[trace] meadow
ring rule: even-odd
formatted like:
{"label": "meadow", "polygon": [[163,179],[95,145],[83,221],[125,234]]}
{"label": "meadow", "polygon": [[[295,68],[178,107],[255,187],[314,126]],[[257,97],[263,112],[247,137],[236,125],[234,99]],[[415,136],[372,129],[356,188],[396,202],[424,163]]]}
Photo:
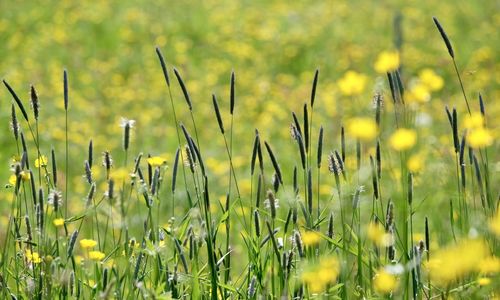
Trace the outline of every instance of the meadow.
{"label": "meadow", "polygon": [[37,4],[26,0],[0,12],[0,75],[3,81],[0,90],[0,181],[0,293],[4,299],[432,299],[500,299],[500,195],[498,33],[500,17],[495,1],[444,1],[424,3],[417,1],[225,1],[136,3],[132,1],[81,2],[44,0]]}

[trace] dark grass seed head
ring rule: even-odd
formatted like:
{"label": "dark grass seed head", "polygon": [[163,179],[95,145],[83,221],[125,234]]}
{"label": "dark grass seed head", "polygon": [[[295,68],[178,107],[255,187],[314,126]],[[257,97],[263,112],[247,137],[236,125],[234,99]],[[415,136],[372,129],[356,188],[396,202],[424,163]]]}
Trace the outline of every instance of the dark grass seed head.
{"label": "dark grass seed head", "polygon": [[176,182],[178,167],[179,160],[180,154],[180,148],[177,148],[175,155],[174,163],[173,167],[172,182],[172,188],[171,190],[173,194],[175,191],[176,186]]}
{"label": "dark grass seed head", "polygon": [[313,81],[311,93],[311,98],[310,103],[311,109],[312,107],[313,109],[316,96],[316,92],[319,76],[319,69],[316,69]]}
{"label": "dark grass seed head", "polygon": [[219,107],[215,94],[212,94],[212,100],[217,121],[219,128],[222,134],[224,134],[224,127],[222,119],[220,112]]}
{"label": "dark grass seed head", "polygon": [[251,159],[251,175],[253,176],[255,169],[255,164],[257,156],[258,146],[259,148],[260,140],[259,135],[257,129],[256,131],[253,146],[252,154]]}
{"label": "dark grass seed head", "polygon": [[309,135],[309,117],[308,108],[306,103],[304,103],[303,109],[304,127],[304,131],[303,133],[305,148],[307,154],[309,151],[310,138]]}
{"label": "dark grass seed head", "polygon": [[68,76],[67,71],[68,70],[64,69],[63,74],[64,96],[64,107],[66,111],[68,110],[69,100],[68,80]]}
{"label": "dark grass seed head", "polygon": [[51,150],[52,172],[52,177],[54,186],[57,187],[57,164],[55,155],[55,151],[53,147]]}
{"label": "dark grass seed head", "polygon": [[479,94],[479,101],[480,111],[483,116],[484,119],[485,116],[485,107],[482,95],[481,94],[480,92]]}
{"label": "dark grass seed head", "polygon": [[445,43],[447,49],[450,56],[454,59],[454,51],[450,41],[447,35],[442,26],[436,17],[433,17],[433,20],[442,38]]}
{"label": "dark grass seed head", "polygon": [[283,184],[281,173],[281,170],[274,154],[269,144],[268,144],[266,140],[264,143],[266,148],[269,155],[274,168],[277,176],[280,183]]}
{"label": "dark grass seed head", "polygon": [[39,117],[39,111],[40,107],[39,100],[37,93],[33,85],[31,85],[30,90],[30,99],[32,110],[33,108],[34,119],[37,121]]}
{"label": "dark grass seed head", "polygon": [[234,112],[235,102],[235,75],[234,71],[231,72],[230,85],[230,113],[232,116]]}
{"label": "dark grass seed head", "polygon": [[323,140],[323,126],[320,127],[320,128],[318,140],[317,157],[317,168],[320,169],[321,167],[322,158]]}
{"label": "dark grass seed head", "polygon": [[174,69],[174,73],[182,90],[185,100],[188,106],[190,111],[192,111],[192,104],[191,99],[184,82],[177,69],[175,67]]}
{"label": "dark grass seed head", "polygon": [[170,87],[170,81],[169,77],[168,72],[164,58],[159,47],[156,47],[155,50],[159,59],[162,70],[167,86]]}
{"label": "dark grass seed head", "polygon": [[10,123],[13,134],[16,141],[19,139],[19,133],[20,129],[16,114],[14,104],[12,104],[11,107],[11,123]]}
{"label": "dark grass seed head", "polygon": [[3,81],[3,82],[6,87],[21,111],[22,114],[26,121],[29,122],[28,117],[28,115],[23,105],[21,100],[14,91],[8,83],[4,80]]}
{"label": "dark grass seed head", "polygon": [[68,242],[67,255],[68,257],[72,257],[74,248],[78,235],[78,230],[75,230],[71,235]]}

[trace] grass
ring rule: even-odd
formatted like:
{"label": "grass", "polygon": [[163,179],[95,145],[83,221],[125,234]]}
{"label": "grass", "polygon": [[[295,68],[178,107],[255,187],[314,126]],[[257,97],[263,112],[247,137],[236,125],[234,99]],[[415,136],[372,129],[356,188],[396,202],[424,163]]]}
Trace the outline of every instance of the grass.
{"label": "grass", "polygon": [[[247,73],[236,67],[225,75],[226,83],[200,88],[198,71],[175,67],[160,51],[170,47],[150,47],[149,66],[156,77],[150,93],[161,96],[162,104],[144,102],[125,111],[133,120],[112,121],[121,104],[113,103],[91,106],[78,97],[81,85],[78,68],[67,68],[56,88],[63,92],[58,104],[44,102],[33,87],[30,92],[30,111],[18,84],[12,86],[8,75],[3,81],[11,103],[11,132],[1,137],[6,145],[0,157],[11,157],[10,179],[2,193],[5,225],[0,233],[2,275],[0,279],[2,297],[39,299],[140,298],[168,299],[173,298],[213,299],[226,298],[383,299],[498,298],[500,263],[500,217],[498,190],[497,106],[494,98],[480,97],[475,102],[470,95],[495,94],[495,90],[471,90],[463,73],[460,46],[449,41],[448,28],[435,19],[432,38],[444,38],[439,50],[449,51],[442,69],[411,77],[413,62],[407,67],[401,40],[376,61],[384,70],[377,76],[373,101],[365,94],[369,76],[356,71],[332,83],[328,70],[317,70],[292,81],[299,88],[289,95],[287,89],[269,90],[265,100],[256,106],[248,88],[262,82],[256,77],[249,81]],[[80,134],[107,121],[114,127],[92,136]],[[82,120],[82,114],[97,110],[108,117]],[[146,79],[131,83],[144,89],[148,86]],[[436,95],[453,96],[449,106]],[[337,101],[328,100],[328,92],[335,92]],[[300,102],[294,103],[272,98],[294,99]],[[262,115],[252,115],[263,105]],[[51,86],[39,89],[52,93]],[[50,127],[55,122],[65,126]],[[425,19],[432,26],[432,17]]]}

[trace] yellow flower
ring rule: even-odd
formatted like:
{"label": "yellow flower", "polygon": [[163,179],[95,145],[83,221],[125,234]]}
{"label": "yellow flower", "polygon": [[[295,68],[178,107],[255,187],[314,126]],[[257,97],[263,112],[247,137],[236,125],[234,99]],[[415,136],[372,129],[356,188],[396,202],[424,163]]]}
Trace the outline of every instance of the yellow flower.
{"label": "yellow flower", "polygon": [[497,273],[500,271],[500,259],[494,256],[490,256],[485,258],[481,261],[480,262],[478,266],[479,270],[482,274],[486,274]]}
{"label": "yellow flower", "polygon": [[383,294],[387,294],[394,290],[397,286],[397,281],[395,276],[389,273],[383,269],[380,269],[377,273],[373,279],[373,284],[374,288],[378,293]]}
{"label": "yellow flower", "polygon": [[29,181],[31,178],[30,172],[26,171],[22,171],[20,174],[22,180],[25,181]]}
{"label": "yellow flower", "polygon": [[90,251],[89,254],[89,258],[92,260],[99,261],[105,258],[105,254],[103,252],[97,251]]}
{"label": "yellow flower", "polygon": [[34,262],[32,263],[37,264],[41,262],[42,260],[38,252],[33,252],[30,250],[26,250],[25,255],[28,262]]}
{"label": "yellow flower", "polygon": [[472,114],[470,115],[466,115],[466,116],[463,123],[465,128],[470,129],[482,128],[484,124],[484,120],[483,115],[479,112],[472,112]]}
{"label": "yellow flower", "polygon": [[84,259],[81,255],[75,255],[74,257],[76,265],[77,264],[81,264]]}
{"label": "yellow flower", "polygon": [[319,261],[315,264],[306,266],[305,269],[301,275],[301,279],[303,283],[307,285],[309,289],[312,293],[319,293],[325,291],[327,285],[335,282],[340,272],[340,264],[335,257],[331,256],[332,257],[321,257]]}
{"label": "yellow flower", "polygon": [[490,284],[491,283],[491,279],[486,277],[481,277],[483,278],[479,278],[477,281],[480,286],[485,286]]}
{"label": "yellow flower", "polygon": [[407,150],[411,148],[415,145],[417,137],[416,133],[414,130],[410,129],[401,128],[397,130],[390,136],[389,142],[392,148],[398,151],[402,151]]}
{"label": "yellow flower", "polygon": [[48,160],[46,156],[45,155],[41,155],[39,159],[38,157],[35,161],[35,167],[38,168],[47,166]]}
{"label": "yellow flower", "polygon": [[89,239],[83,239],[81,240],[80,241],[80,246],[85,249],[90,248],[96,247],[97,243],[95,240]]}
{"label": "yellow flower", "polygon": [[317,232],[313,231],[304,231],[301,236],[303,244],[307,246],[309,246],[314,245],[319,243],[321,239],[321,237]]}
{"label": "yellow flower", "polygon": [[385,230],[381,223],[370,222],[367,229],[367,234],[368,238],[378,246],[385,247],[390,245],[394,242],[390,234],[385,232]]}
{"label": "yellow flower", "polygon": [[483,148],[489,146],[493,143],[493,137],[491,133],[488,129],[484,128],[478,128],[473,130],[468,134],[467,143],[473,148]]}
{"label": "yellow flower", "polygon": [[377,72],[383,74],[396,70],[399,66],[400,62],[399,53],[396,51],[385,51],[381,53],[380,53],[375,63],[374,67]]}
{"label": "yellow flower", "polygon": [[425,69],[424,69],[419,73],[419,77],[420,81],[432,91],[437,91],[441,89],[444,85],[444,80],[431,69],[427,68]]}
{"label": "yellow flower", "polygon": [[341,93],[346,96],[352,96],[361,94],[364,90],[365,86],[367,82],[367,78],[365,75],[358,73],[354,71],[347,71],[341,79],[339,79],[338,84]]}
{"label": "yellow flower", "polygon": [[425,266],[426,270],[432,277],[434,282],[439,285],[445,286],[449,283],[470,273],[479,271],[481,261],[488,257],[489,257],[487,244],[483,240],[477,239],[471,240],[463,240],[454,245],[435,251]]}
{"label": "yellow flower", "polygon": [[500,207],[497,211],[496,215],[490,220],[489,224],[489,228],[496,236],[500,238]]}
{"label": "yellow flower", "polygon": [[65,220],[62,218],[57,218],[53,220],[53,222],[54,226],[59,227],[64,225]]}
{"label": "yellow flower", "polygon": [[407,164],[408,169],[413,173],[416,173],[422,170],[424,163],[424,162],[423,158],[421,154],[414,154],[408,159]]}
{"label": "yellow flower", "polygon": [[346,129],[349,136],[365,141],[369,141],[376,137],[378,131],[376,123],[373,119],[369,118],[353,118],[348,121],[346,125]]}
{"label": "yellow flower", "polygon": [[424,103],[429,101],[431,97],[427,86],[421,83],[417,83],[410,88],[407,94],[407,97],[408,101],[418,103]]}
{"label": "yellow flower", "polygon": [[166,159],[162,157],[156,156],[155,156],[147,159],[148,164],[150,164],[154,169],[154,167],[158,167],[164,164],[166,164]]}
{"label": "yellow flower", "polygon": [[9,184],[13,186],[15,186],[17,181],[17,178],[15,174],[12,174],[9,178]]}

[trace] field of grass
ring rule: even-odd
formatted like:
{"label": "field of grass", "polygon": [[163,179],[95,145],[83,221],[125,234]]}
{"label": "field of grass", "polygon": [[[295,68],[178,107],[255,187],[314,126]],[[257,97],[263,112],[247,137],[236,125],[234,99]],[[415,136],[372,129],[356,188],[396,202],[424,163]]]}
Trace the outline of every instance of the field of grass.
{"label": "field of grass", "polygon": [[132,1],[22,1],[10,7],[0,3],[0,76],[3,82],[0,92],[0,182],[0,298],[25,299],[358,299],[500,299],[500,217],[499,84],[498,33],[500,15],[496,1],[314,1],[225,1],[136,3]]}

